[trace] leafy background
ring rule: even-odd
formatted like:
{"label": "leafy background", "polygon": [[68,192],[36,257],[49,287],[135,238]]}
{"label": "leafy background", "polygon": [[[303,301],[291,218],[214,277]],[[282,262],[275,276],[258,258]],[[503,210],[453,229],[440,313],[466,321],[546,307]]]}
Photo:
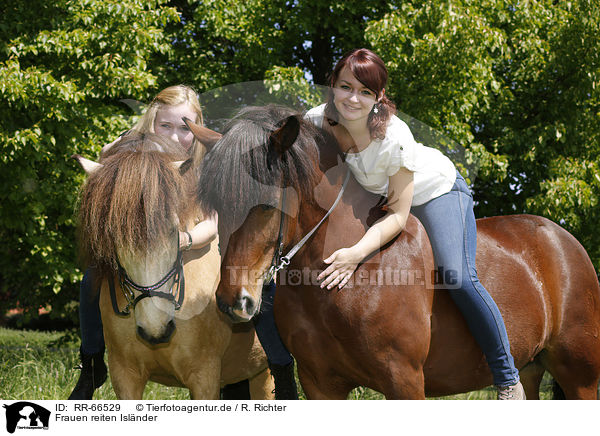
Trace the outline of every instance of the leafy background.
{"label": "leafy background", "polygon": [[38,308],[52,306],[52,317],[75,319],[81,267],[77,262],[74,212],[83,175],[70,156],[75,153],[95,158],[101,146],[131,125],[135,113],[123,100],[148,101],[163,87],[179,83],[192,84],[200,93],[233,83],[262,80],[292,84],[295,90],[305,89],[309,82],[326,85],[327,73],[346,50],[362,46],[372,48],[383,57],[391,75],[387,91],[401,111],[438,130],[466,150],[467,158],[478,162],[478,174],[468,174],[476,197],[476,216],[521,213],[541,214],[560,224],[576,236],[600,271],[600,233],[595,229],[600,221],[600,140],[599,61],[600,51],[600,6],[593,0],[518,1],[492,0],[421,1],[221,0],[194,1],[134,0],[18,0],[0,5],[0,313],[19,306],[25,313],[25,319],[38,316]]}

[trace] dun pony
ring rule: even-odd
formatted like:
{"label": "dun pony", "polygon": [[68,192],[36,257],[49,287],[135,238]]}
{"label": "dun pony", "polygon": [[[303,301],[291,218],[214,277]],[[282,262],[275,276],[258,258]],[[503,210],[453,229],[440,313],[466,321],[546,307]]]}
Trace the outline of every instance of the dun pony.
{"label": "dun pony", "polygon": [[[250,379],[250,392],[254,399],[272,398],[272,383],[268,375],[266,358],[250,322],[233,332],[231,323],[218,312],[214,293],[219,280],[220,258],[217,239],[200,250],[178,251],[178,231],[192,228],[203,216],[195,199],[196,159],[180,148],[154,135],[133,133],[124,137],[112,147],[101,165],[78,157],[79,162],[90,176],[82,190],[79,210],[81,241],[89,259],[102,268],[103,278],[128,276],[137,285],[153,289],[153,294],[141,299],[142,291],[118,280],[114,280],[115,294],[111,297],[109,280],[101,280],[100,306],[112,384],[118,399],[141,399],[147,381],[152,380],[167,385],[188,387],[193,399],[218,399],[220,386]],[[170,292],[175,282],[174,276],[185,277],[185,292],[178,288],[178,296],[184,296],[181,305],[160,296]],[[131,305],[132,298],[136,303],[129,314],[120,310]],[[122,286],[135,294],[127,300]],[[171,276],[167,274],[170,268],[178,268],[179,272]],[[182,259],[183,271],[179,266],[175,259]]]}

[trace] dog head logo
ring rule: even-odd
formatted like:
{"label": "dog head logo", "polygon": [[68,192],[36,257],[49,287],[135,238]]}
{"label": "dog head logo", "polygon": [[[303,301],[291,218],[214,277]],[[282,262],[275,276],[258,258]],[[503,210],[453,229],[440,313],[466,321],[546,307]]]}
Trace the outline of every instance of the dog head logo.
{"label": "dog head logo", "polygon": [[19,428],[32,429],[48,429],[50,415],[50,411],[34,403],[28,402],[18,402],[11,405],[6,405],[2,406],[6,409],[6,426],[8,433],[14,433],[17,427]]}

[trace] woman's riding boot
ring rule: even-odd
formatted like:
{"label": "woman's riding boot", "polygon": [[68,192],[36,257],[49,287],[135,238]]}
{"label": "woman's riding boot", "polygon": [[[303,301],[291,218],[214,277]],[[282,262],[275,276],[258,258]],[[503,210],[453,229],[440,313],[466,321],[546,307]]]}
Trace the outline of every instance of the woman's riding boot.
{"label": "woman's riding boot", "polygon": [[293,360],[290,364],[284,365],[273,364],[269,363],[269,367],[275,383],[275,400],[298,400],[297,386],[295,381],[294,370],[294,364]]}
{"label": "woman's riding boot", "polygon": [[75,388],[68,399],[71,400],[91,400],[93,396],[94,391],[102,385],[107,380],[107,368],[104,362],[104,347],[101,352],[91,354],[85,354],[80,349],[81,365],[81,373]]}

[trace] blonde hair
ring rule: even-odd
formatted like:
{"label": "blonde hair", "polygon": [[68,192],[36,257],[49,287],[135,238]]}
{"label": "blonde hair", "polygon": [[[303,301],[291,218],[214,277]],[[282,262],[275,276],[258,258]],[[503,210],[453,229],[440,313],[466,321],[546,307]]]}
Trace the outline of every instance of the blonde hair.
{"label": "blonde hair", "polygon": [[[194,89],[185,85],[176,85],[165,88],[158,93],[149,105],[146,111],[132,128],[132,130],[142,133],[156,133],[154,129],[154,124],[158,110],[162,109],[166,106],[176,106],[185,103],[197,114],[196,119],[191,121],[197,124],[203,125],[203,119],[202,110],[199,102],[198,95]],[[195,138],[190,153],[200,160],[205,152],[204,146],[201,146]]]}

